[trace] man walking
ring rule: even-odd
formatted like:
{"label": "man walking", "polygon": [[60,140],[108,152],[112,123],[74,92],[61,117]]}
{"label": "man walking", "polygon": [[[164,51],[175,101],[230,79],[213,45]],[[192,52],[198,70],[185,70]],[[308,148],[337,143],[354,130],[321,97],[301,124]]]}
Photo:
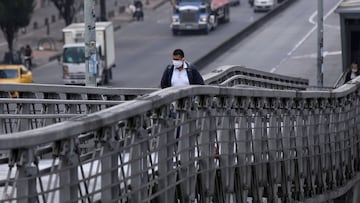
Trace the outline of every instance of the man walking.
{"label": "man walking", "polygon": [[198,71],[184,59],[184,54],[183,50],[179,49],[175,49],[173,52],[172,59],[172,64],[167,66],[162,76],[161,83],[161,88],[165,88],[175,86],[197,85],[204,85],[204,81],[202,77]]}

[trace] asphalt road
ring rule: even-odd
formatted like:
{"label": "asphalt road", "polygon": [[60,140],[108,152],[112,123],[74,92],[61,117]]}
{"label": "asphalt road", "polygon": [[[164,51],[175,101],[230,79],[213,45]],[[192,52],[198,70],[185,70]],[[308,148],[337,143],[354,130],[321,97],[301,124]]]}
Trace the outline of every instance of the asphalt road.
{"label": "asphalt road", "polygon": [[[214,61],[206,68],[200,72],[205,73],[221,65],[228,64],[243,65],[247,67],[275,73],[309,79],[311,86],[317,86],[317,31],[316,27],[317,17],[317,1],[299,0],[270,21],[237,45],[229,50],[220,57]],[[324,86],[333,86],[341,74],[342,68],[341,61],[341,46],[339,20],[339,15],[333,11],[337,6],[339,0],[326,0],[324,3],[324,51],[325,55],[323,68],[324,80]]]}
{"label": "asphalt road", "polygon": [[[113,71],[114,78],[109,85],[115,87],[158,87],[162,73],[166,66],[171,60],[172,51],[176,48],[182,48],[185,52],[185,58],[190,62],[198,59],[210,50],[214,49],[224,41],[250,24],[256,19],[260,18],[265,13],[254,13],[251,7],[243,0],[241,5],[236,7],[231,7],[231,19],[229,23],[220,25],[219,27],[208,35],[196,34],[187,34],[180,36],[172,36],[169,24],[171,13],[170,4],[167,3],[150,13],[145,13],[145,20],[141,22],[135,22],[125,25],[115,33],[116,45],[116,62],[117,66]],[[35,69],[33,73],[35,83],[62,84],[62,71],[60,66],[56,61]]]}

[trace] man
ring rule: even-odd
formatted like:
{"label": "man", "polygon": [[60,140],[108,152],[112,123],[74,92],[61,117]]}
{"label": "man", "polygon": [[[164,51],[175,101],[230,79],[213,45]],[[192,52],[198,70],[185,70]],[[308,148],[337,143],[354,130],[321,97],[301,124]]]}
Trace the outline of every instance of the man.
{"label": "man", "polygon": [[32,66],[32,48],[31,50],[30,45],[27,44],[24,50],[24,62],[27,67],[31,70]]}
{"label": "man", "polygon": [[185,61],[184,57],[184,53],[183,50],[179,49],[175,49],[173,52],[172,59],[172,65],[168,65],[163,74],[161,81],[161,88],[165,88],[175,86],[197,85],[204,85],[204,81],[202,77],[198,71],[191,65]]}
{"label": "man", "polygon": [[345,78],[345,82],[347,82],[355,78],[360,75],[358,69],[358,64],[354,62],[353,62],[350,67],[350,68],[347,73]]}

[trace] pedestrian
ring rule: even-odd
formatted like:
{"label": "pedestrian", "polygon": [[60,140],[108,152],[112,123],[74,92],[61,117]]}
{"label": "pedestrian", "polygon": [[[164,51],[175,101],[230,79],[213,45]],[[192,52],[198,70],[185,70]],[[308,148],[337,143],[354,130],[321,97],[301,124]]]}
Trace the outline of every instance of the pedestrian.
{"label": "pedestrian", "polygon": [[[177,86],[198,85],[204,85],[204,81],[202,77],[198,71],[194,67],[194,66],[187,62],[184,58],[184,54],[183,50],[179,49],[174,49],[172,56],[172,64],[168,65],[164,71],[162,77],[160,87],[165,88]],[[177,102],[173,102],[172,105],[173,109],[170,115],[176,122],[178,115],[176,111]],[[177,149],[180,136],[181,126],[176,128],[176,144],[175,146]],[[177,160],[181,157],[175,156]],[[179,160],[175,161],[178,163]]]}
{"label": "pedestrian", "polygon": [[25,66],[27,66],[30,70],[32,67],[32,59],[33,55],[32,54],[32,50],[29,44],[27,44],[24,50],[24,62]]}
{"label": "pedestrian", "polygon": [[358,69],[358,64],[356,62],[352,62],[348,71],[347,72],[345,79],[345,83],[355,78],[360,75],[360,73]]}
{"label": "pedestrian", "polygon": [[143,6],[142,2],[139,0],[138,0],[134,2],[135,10],[133,14],[133,18],[134,18],[138,21],[139,21],[144,19]]}
{"label": "pedestrian", "polygon": [[204,81],[200,73],[196,70],[194,66],[187,62],[184,58],[184,54],[183,50],[179,49],[175,49],[173,52],[172,59],[172,64],[167,66],[163,73],[160,86],[162,87],[160,88],[165,88],[175,86],[197,85],[204,85]]}

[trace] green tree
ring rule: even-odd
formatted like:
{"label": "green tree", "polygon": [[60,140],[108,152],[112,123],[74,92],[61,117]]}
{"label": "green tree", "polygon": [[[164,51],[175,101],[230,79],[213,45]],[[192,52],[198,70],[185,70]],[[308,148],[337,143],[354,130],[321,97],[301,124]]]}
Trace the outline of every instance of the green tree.
{"label": "green tree", "polygon": [[51,0],[55,6],[58,10],[61,16],[64,20],[66,25],[68,25],[72,23],[74,19],[77,12],[83,9],[83,0]]}
{"label": "green tree", "polygon": [[14,52],[13,51],[13,41],[19,29],[25,27],[29,25],[32,14],[34,10],[34,0],[0,0],[0,27],[5,37],[8,44],[8,48],[10,53]]}

